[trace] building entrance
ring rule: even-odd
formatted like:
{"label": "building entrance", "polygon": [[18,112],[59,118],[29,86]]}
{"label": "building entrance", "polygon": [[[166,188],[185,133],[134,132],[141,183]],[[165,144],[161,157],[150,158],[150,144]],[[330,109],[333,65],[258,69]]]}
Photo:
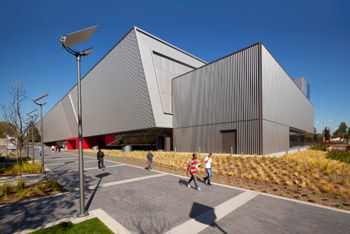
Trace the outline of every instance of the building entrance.
{"label": "building entrance", "polygon": [[236,154],[236,130],[224,130],[226,131],[221,131],[221,152],[224,153],[231,153]]}

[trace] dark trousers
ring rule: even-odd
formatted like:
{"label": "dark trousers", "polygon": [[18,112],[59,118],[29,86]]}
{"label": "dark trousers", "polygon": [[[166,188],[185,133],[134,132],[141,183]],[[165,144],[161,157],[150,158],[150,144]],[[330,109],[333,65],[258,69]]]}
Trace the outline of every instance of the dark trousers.
{"label": "dark trousers", "polygon": [[192,180],[193,180],[195,184],[195,187],[198,188],[197,179],[196,174],[191,174],[191,177],[189,181],[188,182],[189,185]]}
{"label": "dark trousers", "polygon": [[104,159],[102,158],[103,159],[98,159],[98,167],[99,169],[104,168]]}

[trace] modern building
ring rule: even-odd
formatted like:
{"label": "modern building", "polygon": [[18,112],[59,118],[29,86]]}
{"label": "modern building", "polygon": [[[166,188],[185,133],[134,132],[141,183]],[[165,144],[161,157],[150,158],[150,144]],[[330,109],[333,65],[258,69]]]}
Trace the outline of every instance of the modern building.
{"label": "modern building", "polygon": [[[223,58],[208,64],[202,60],[134,26],[82,79],[83,139],[84,148],[90,148],[97,145],[104,146],[112,142],[118,146],[131,145],[138,147],[154,147],[160,150],[190,152],[196,151],[229,153],[264,154],[285,151],[289,146],[289,132],[313,132],[314,108],[309,99],[283,69],[262,43],[255,44]],[[77,93],[75,85],[44,117],[44,143],[51,143],[67,139],[68,148],[73,149],[77,147]]]}

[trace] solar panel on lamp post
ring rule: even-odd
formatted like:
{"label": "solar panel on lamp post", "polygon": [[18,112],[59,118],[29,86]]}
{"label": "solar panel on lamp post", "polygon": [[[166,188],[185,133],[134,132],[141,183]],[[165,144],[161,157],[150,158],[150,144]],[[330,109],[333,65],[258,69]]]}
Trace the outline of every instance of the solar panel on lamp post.
{"label": "solar panel on lamp post", "polygon": [[40,106],[41,123],[41,158],[42,170],[42,174],[43,176],[45,172],[44,169],[44,143],[43,126],[42,109],[42,107],[48,103],[49,102],[40,103],[36,102],[46,97],[50,94],[48,93],[38,98],[34,99],[33,100],[34,103]]}
{"label": "solar panel on lamp post", "polygon": [[68,52],[76,57],[77,65],[77,87],[78,109],[78,127],[79,149],[78,153],[79,159],[79,176],[80,198],[80,212],[76,215],[79,217],[83,217],[88,215],[88,213],[85,209],[84,186],[84,171],[83,158],[82,135],[82,114],[81,91],[81,75],[80,66],[81,56],[87,56],[91,52],[92,48],[90,48],[81,52],[72,49],[68,47],[70,47],[85,41],[89,40],[91,36],[94,32],[98,26],[97,25],[92,27],[72,33],[60,38],[62,45],[62,49],[68,50]]}
{"label": "solar panel on lamp post", "polygon": [[36,109],[28,113],[26,113],[30,118],[31,116],[31,122],[32,134],[32,138],[31,136],[32,140],[32,151],[33,163],[35,162],[35,158],[34,147],[34,143],[33,136],[34,126],[33,119],[35,115],[33,116],[34,115],[29,115],[36,111],[38,110]]}

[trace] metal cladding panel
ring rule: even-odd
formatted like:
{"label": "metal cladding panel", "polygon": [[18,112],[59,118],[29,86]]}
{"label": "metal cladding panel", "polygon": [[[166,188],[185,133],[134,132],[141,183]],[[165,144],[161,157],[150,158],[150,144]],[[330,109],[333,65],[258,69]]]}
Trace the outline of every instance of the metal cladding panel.
{"label": "metal cladding panel", "polygon": [[[171,107],[172,103],[171,86],[171,82],[168,83],[167,92],[162,92],[162,82],[158,82],[162,79],[160,76],[167,76],[171,74],[178,75],[183,74],[192,68],[197,68],[206,64],[205,62],[149,34],[137,28],[136,29],[136,34],[140,51],[143,67],[145,73],[148,90],[154,116],[156,127],[167,128],[172,128],[173,126],[172,112]],[[168,59],[162,59],[161,65],[157,64],[159,57],[160,56]],[[176,61],[176,63],[170,63],[170,61]],[[178,66],[179,64],[183,64],[183,66]],[[188,67],[188,69],[184,69],[184,67]],[[174,76],[166,78],[169,79]],[[165,107],[169,107],[171,108],[163,108]]]}
{"label": "metal cladding panel", "polygon": [[174,145],[177,151],[186,152],[198,152],[198,148],[199,146],[202,152],[214,152],[221,153],[221,131],[230,130],[236,130],[237,134],[236,150],[237,154],[243,153],[246,154],[257,154],[259,151],[259,120],[254,120],[252,121],[247,121],[228,123],[208,125],[197,126],[182,128],[178,128],[174,129],[173,133],[174,141]]}
{"label": "metal cladding panel", "polygon": [[70,100],[72,105],[73,111],[77,120],[78,120],[78,106],[77,102],[78,104],[77,91],[77,86],[73,87],[72,89],[67,96],[68,96]]}
{"label": "metal cladding panel", "polygon": [[[278,63],[264,46],[262,46],[262,95],[263,119],[287,126],[302,130],[308,132],[313,132],[314,112],[314,108],[312,104]],[[264,144],[264,152],[269,150],[269,146]],[[267,126],[263,126],[264,132]]]}
{"label": "metal cladding panel", "polygon": [[[254,45],[182,76],[173,79],[173,101],[174,145],[180,151],[196,151],[196,147],[208,144],[212,146],[207,150],[218,152],[218,145],[220,141],[219,134],[221,130],[228,130],[232,127],[237,128],[237,152],[252,153],[259,153],[258,145],[259,133],[258,122],[254,122],[259,119],[259,85],[258,62],[258,44]],[[229,128],[223,129],[222,126],[228,126],[224,124],[231,124]],[[212,126],[219,126],[215,128]]]}
{"label": "metal cladding panel", "polygon": [[[49,113],[45,116],[43,124],[44,126],[44,142],[51,142],[55,141],[64,140],[72,136],[66,119],[64,110],[61,102],[60,102],[56,104],[56,106],[52,109],[51,109]],[[40,126],[40,121],[39,124]]]}
{"label": "metal cladding panel", "polygon": [[72,137],[77,137],[78,135],[78,130],[77,119],[73,109],[72,102],[70,99],[70,97],[68,93],[61,101],[64,113],[70,130],[71,136]]}
{"label": "metal cladding panel", "polygon": [[148,91],[143,68],[135,32],[133,28],[125,38],[121,41],[86,75],[82,81],[83,133],[84,136],[91,136],[156,127],[154,119]]}
{"label": "metal cladding panel", "polygon": [[289,127],[287,126],[268,121],[264,120],[263,119],[263,124],[264,128],[263,133],[263,137],[264,147],[263,154],[267,154],[286,151],[285,150],[289,147]]}

